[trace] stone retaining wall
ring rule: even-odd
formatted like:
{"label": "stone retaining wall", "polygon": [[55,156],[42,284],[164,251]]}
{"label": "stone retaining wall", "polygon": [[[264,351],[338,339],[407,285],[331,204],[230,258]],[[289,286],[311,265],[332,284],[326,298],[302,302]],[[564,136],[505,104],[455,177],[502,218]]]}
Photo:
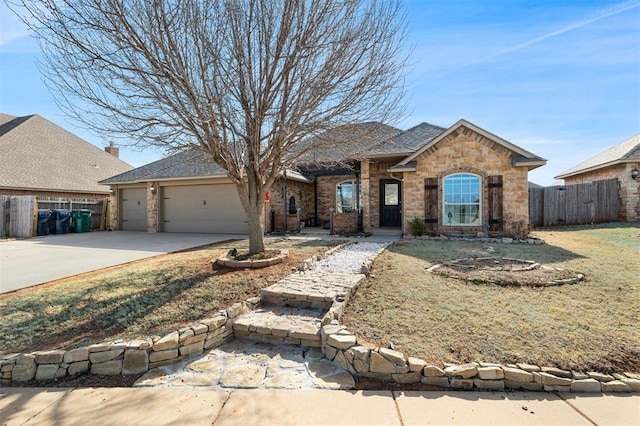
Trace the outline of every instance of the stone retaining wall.
{"label": "stone retaining wall", "polygon": [[260,298],[253,298],[245,302],[236,304],[212,317],[204,319],[161,337],[124,341],[120,339],[112,342],[99,343],[67,350],[58,350],[40,351],[27,354],[9,354],[0,356],[0,383],[23,382],[34,380],[49,380],[86,372],[99,375],[131,375],[140,374],[159,366],[173,364],[186,358],[200,354],[207,350],[217,347],[233,338],[232,320],[256,307]]}
{"label": "stone retaining wall", "polygon": [[358,343],[356,337],[334,319],[330,324],[323,326],[321,332],[322,350],[327,358],[335,362],[355,376],[365,377],[404,384],[413,383],[421,383],[443,389],[466,390],[502,390],[506,389],[536,391],[563,392],[640,392],[640,374],[629,373],[608,375],[596,372],[576,372],[519,363],[506,365],[473,362],[461,365],[447,365],[443,368],[435,365],[429,365],[422,359],[406,356],[400,352],[391,349],[374,347]]}

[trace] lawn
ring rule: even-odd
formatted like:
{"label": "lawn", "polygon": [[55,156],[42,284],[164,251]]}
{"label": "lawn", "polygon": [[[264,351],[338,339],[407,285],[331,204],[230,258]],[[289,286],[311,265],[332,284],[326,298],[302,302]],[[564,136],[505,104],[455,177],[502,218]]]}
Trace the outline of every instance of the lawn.
{"label": "lawn", "polygon": [[[437,364],[476,361],[507,363],[522,362],[582,371],[593,370],[612,372],[640,370],[640,228],[639,224],[616,223],[584,227],[564,227],[538,231],[533,234],[547,241],[545,245],[515,245],[452,241],[403,240],[394,244],[374,262],[375,278],[365,280],[348,306],[343,322],[361,338],[384,346],[393,341],[397,349]],[[506,286],[473,283],[428,273],[425,269],[444,260],[482,256],[509,257],[536,261],[549,266],[568,269],[585,274],[586,280],[577,284],[542,288]]]}
{"label": "lawn", "polygon": [[267,239],[266,249],[289,249],[289,256],[286,262],[265,269],[212,271],[209,261],[227,253],[231,248],[248,249],[248,241],[228,242],[184,252],[164,255],[71,278],[9,294],[0,295],[0,310],[2,314],[0,325],[0,353],[21,352],[58,348],[67,348],[111,339],[150,335],[161,335],[230,306],[232,304],[258,295],[259,291],[291,273],[291,269],[304,259],[323,252],[342,242],[334,241]]}

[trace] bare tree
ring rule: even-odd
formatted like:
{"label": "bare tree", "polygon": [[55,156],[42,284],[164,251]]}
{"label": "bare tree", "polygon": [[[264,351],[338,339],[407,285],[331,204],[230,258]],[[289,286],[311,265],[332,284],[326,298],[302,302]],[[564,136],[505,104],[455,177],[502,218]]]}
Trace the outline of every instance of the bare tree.
{"label": "bare tree", "polygon": [[403,94],[405,59],[402,55],[407,21],[399,0],[40,0],[6,0],[37,36],[44,58],[39,64],[61,108],[74,119],[97,133],[136,140],[143,146],[159,146],[167,152],[194,149],[203,150],[226,171],[235,185],[248,216],[251,254],[264,251],[264,196],[283,169],[293,166],[303,153],[316,147],[307,141],[323,141],[312,136],[339,125],[363,121],[387,121],[397,117]]}

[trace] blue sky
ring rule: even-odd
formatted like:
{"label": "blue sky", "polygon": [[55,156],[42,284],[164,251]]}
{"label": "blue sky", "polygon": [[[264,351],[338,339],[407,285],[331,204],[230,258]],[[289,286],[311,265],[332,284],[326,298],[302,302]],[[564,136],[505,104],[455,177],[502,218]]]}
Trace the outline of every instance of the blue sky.
{"label": "blue sky", "polygon": [[[405,0],[410,22],[410,44],[413,48],[408,76],[408,114],[398,126],[405,129],[424,121],[447,127],[463,118],[549,160],[548,164],[530,173],[530,180],[543,185],[553,185],[553,176],[594,155],[640,132],[640,0],[624,1],[591,1]],[[18,116],[37,113],[102,148],[107,142],[76,126],[63,116],[45,85],[34,63],[39,53],[38,45],[2,2],[0,6],[0,112]],[[162,152],[152,150],[136,151],[121,146],[121,158],[135,167],[161,158]]]}

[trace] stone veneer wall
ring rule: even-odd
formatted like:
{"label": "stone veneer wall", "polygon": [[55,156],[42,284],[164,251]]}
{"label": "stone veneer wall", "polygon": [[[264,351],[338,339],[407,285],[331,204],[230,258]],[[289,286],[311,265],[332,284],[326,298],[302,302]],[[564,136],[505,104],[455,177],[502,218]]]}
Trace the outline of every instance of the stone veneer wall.
{"label": "stone veneer wall", "polygon": [[[488,218],[488,195],[486,177],[500,174],[503,178],[503,217],[511,221],[525,221],[528,225],[528,171],[526,167],[513,167],[511,158],[513,153],[506,148],[465,127],[461,127],[434,146],[427,150],[416,158],[417,163],[416,172],[404,172],[404,200],[403,233],[409,233],[410,229],[408,222],[416,217],[421,218],[425,216],[425,191],[424,187],[426,178],[437,178],[439,191],[438,202],[438,233],[459,232],[460,228],[453,230],[443,225],[442,214],[443,203],[442,196],[442,178],[452,173],[469,172],[482,176],[482,223],[486,225]],[[482,231],[481,227],[463,227],[470,233]]]}
{"label": "stone veneer wall", "polygon": [[199,321],[161,337],[128,341],[119,340],[112,342],[100,343],[67,350],[56,350],[40,351],[27,354],[14,354],[0,355],[0,383],[25,382],[32,380],[47,380],[69,376],[84,372],[100,375],[133,375],[143,373],[153,368],[178,362],[186,358],[200,354],[233,339],[232,321],[241,315],[255,308],[259,302],[259,298],[254,298],[242,303],[237,303],[213,316]]}
{"label": "stone veneer wall", "polygon": [[588,183],[595,181],[616,178],[618,178],[620,204],[619,215],[619,219],[623,221],[640,221],[640,178],[634,181],[631,177],[631,170],[635,167],[640,169],[640,163],[626,163],[622,164],[618,164],[584,173],[564,179],[565,185],[570,185]]}

